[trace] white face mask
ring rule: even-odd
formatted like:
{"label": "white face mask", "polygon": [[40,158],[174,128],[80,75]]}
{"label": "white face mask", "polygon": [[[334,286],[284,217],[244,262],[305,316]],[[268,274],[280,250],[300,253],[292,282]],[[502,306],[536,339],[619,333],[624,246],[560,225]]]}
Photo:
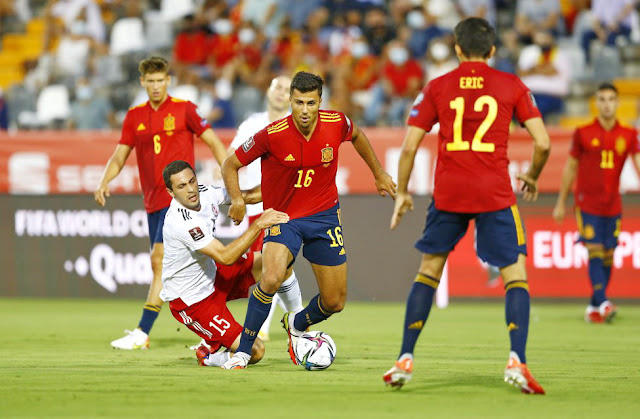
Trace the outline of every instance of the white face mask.
{"label": "white face mask", "polygon": [[389,58],[392,63],[396,65],[402,65],[407,62],[408,58],[409,58],[408,53],[408,52],[405,48],[399,47],[393,47],[389,52]]}
{"label": "white face mask", "polygon": [[71,23],[71,24],[69,28],[69,32],[73,35],[80,36],[82,36],[86,34],[86,22],[82,20],[76,20]]}
{"label": "white face mask", "polygon": [[406,21],[409,27],[413,29],[420,29],[424,28],[425,24],[425,20],[424,15],[420,11],[414,10],[410,12],[409,12],[406,17]]}
{"label": "white face mask", "polygon": [[360,42],[355,42],[351,47],[351,53],[354,58],[360,58],[364,56],[369,52],[369,48],[366,42],[358,41]]}
{"label": "white face mask", "polygon": [[445,44],[438,42],[433,44],[432,44],[430,48],[430,52],[432,56],[435,60],[440,61],[446,59],[450,54],[450,49]]}
{"label": "white face mask", "polygon": [[244,28],[239,31],[238,36],[239,42],[243,44],[248,44],[252,43],[255,39],[256,38],[254,30],[250,28]]}
{"label": "white face mask", "polygon": [[232,32],[233,28],[232,22],[227,19],[218,19],[212,24],[213,26],[213,30],[218,34],[223,35],[227,35]]}
{"label": "white face mask", "polygon": [[92,96],[92,89],[91,87],[87,85],[82,85],[84,86],[79,86],[76,90],[76,96],[78,100],[83,101],[89,100]]}

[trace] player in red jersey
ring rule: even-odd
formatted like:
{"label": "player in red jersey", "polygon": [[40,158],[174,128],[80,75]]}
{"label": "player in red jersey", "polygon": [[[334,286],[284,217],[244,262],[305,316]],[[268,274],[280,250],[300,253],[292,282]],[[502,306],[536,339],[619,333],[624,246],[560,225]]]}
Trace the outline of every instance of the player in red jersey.
{"label": "player in red jersey", "polygon": [[588,248],[589,260],[589,275],[592,287],[592,295],[590,303],[585,312],[585,321],[595,323],[610,322],[616,314],[617,308],[606,298],[606,290],[610,280],[614,252],[621,224],[621,200],[619,192],[620,175],[627,156],[632,155],[636,168],[640,172],[640,148],[636,129],[621,126],[615,117],[619,103],[617,88],[609,83],[603,83],[598,88],[596,94],[596,106],[599,114],[591,124],[580,127],[575,131],[569,157],[565,166],[557,202],[553,212],[553,218],[561,224],[566,214],[565,202],[577,173],[577,183],[575,191],[576,216],[580,235],[579,239]]}
{"label": "player in red jersey", "polygon": [[320,110],[323,80],[319,76],[301,71],[293,77],[290,90],[291,115],[272,123],[249,139],[224,161],[223,177],[232,202],[228,216],[239,223],[245,217],[245,206],[238,183],[238,169],[261,157],[263,208],[272,208],[287,213],[291,220],[287,223],[273,226],[265,231],[263,254],[263,277],[250,298],[238,352],[222,367],[228,369],[241,369],[246,367],[253,342],[270,309],[273,297],[284,279],[290,275],[293,262],[303,244],[303,255],[311,263],[320,291],[303,310],[296,314],[290,312],[282,319],[289,336],[289,351],[293,362],[296,363],[292,350],[299,335],[311,325],[323,321],[333,314],[342,310],[346,301],[347,285],[346,253],[343,241],[337,190],[335,183],[339,146],[349,140],[373,173],[379,194],[395,196],[395,185],[390,177],[382,168],[367,138],[362,131],[340,112]]}
{"label": "player in red jersey", "polygon": [[407,302],[402,347],[397,362],[383,377],[384,383],[399,388],[411,378],[415,345],[429,314],[433,298],[449,253],[466,232],[470,220],[475,219],[478,256],[487,263],[499,267],[506,289],[505,310],[511,345],[508,364],[504,372],[505,381],[515,385],[526,393],[544,394],[544,390],[534,379],[526,366],[525,349],[528,331],[530,301],[525,265],[526,248],[524,227],[520,218],[508,171],[507,145],[511,120],[514,115],[528,130],[534,141],[532,164],[528,172],[517,176],[523,182],[524,198],[529,201],[537,199],[537,180],[548,157],[550,142],[539,112],[532,100],[530,92],[516,76],[490,68],[487,63],[495,51],[495,31],[485,19],[470,18],[460,22],[455,28],[456,52],[461,63],[457,69],[431,81],[417,98],[411,111],[399,164],[398,193],[391,222],[392,230],[396,227],[405,213],[414,206],[407,188],[417,149],[425,134],[439,121],[438,152],[433,200],[430,205],[422,238],[417,241],[416,248],[424,254]]}
{"label": "player in red jersey", "polygon": [[128,111],[124,121],[120,140],[104,171],[94,195],[97,205],[104,206],[110,194],[108,185],[120,172],[131,152],[135,147],[141,185],[143,192],[145,209],[148,215],[149,232],[151,245],[151,262],[153,278],[138,327],[132,331],[127,331],[124,337],[111,342],[112,347],[120,349],[147,349],[149,345],[148,335],[163,303],[160,298],[163,249],[162,231],[165,214],[171,202],[171,196],[167,193],[162,177],[162,171],[167,164],[175,160],[184,160],[194,165],[194,153],[193,136],[197,136],[208,145],[217,161],[221,164],[226,155],[225,147],[205,120],[198,115],[196,106],[191,102],[169,97],[167,90],[171,80],[167,61],[160,57],[151,57],[140,62],[139,66],[141,86],[146,89],[149,101]]}

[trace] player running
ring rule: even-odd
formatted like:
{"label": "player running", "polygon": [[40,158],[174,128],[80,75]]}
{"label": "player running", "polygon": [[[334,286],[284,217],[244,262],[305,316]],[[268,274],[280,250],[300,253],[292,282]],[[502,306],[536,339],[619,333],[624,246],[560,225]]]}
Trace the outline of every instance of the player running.
{"label": "player running", "polygon": [[[273,79],[266,93],[267,103],[267,111],[254,113],[239,125],[237,132],[228,150],[228,155],[232,153],[256,133],[271,123],[285,117],[289,114],[289,91],[291,80],[288,76],[280,76]],[[276,303],[280,304],[285,311],[299,312],[303,309],[299,284],[294,271],[282,284],[278,292],[274,296],[270,311],[259,332],[259,337],[264,341],[269,341],[270,324],[276,308]],[[260,159],[256,159],[244,169],[244,176],[240,176],[240,186],[245,190],[261,184],[261,170]],[[250,222],[255,221],[263,211],[262,203],[247,205],[247,214]],[[251,251],[262,251],[264,233],[262,232],[251,247]]]}
{"label": "player running", "polygon": [[[228,360],[239,344],[242,326],[236,322],[226,305],[226,301],[247,297],[249,288],[260,278],[262,263],[260,253],[245,253],[264,228],[287,222],[289,217],[285,214],[274,210],[265,211],[241,236],[225,246],[215,238],[215,223],[219,213],[219,205],[230,203],[229,196],[223,188],[199,185],[193,168],[186,161],[178,160],[167,165],[162,174],[168,194],[173,198],[167,211],[163,229],[165,251],[163,260],[162,289],[159,297],[168,302],[172,316],[206,341],[195,352],[201,366],[219,366]],[[251,349],[250,363],[257,363],[264,355],[264,345],[260,339],[256,339]],[[246,203],[260,202],[259,187],[241,194]],[[216,352],[220,347],[225,347],[226,351]]]}
{"label": "player running", "polygon": [[229,369],[246,369],[252,344],[270,309],[273,296],[290,273],[293,262],[303,244],[303,255],[311,263],[320,291],[301,312],[284,314],[283,323],[289,335],[289,350],[292,361],[296,363],[292,349],[302,331],[342,310],[346,301],[347,285],[346,251],[344,247],[336,182],[339,146],[349,140],[373,173],[378,192],[382,195],[389,194],[395,198],[395,185],[390,177],[382,168],[367,138],[362,131],[343,114],[335,111],[320,110],[323,81],[319,76],[300,71],[293,78],[290,89],[290,99],[292,114],[271,124],[254,135],[225,160],[223,167],[223,177],[232,201],[228,216],[239,223],[245,216],[245,207],[238,184],[238,169],[261,157],[263,202],[265,208],[272,208],[287,213],[292,220],[288,223],[273,226],[265,232],[263,251],[263,277],[250,298],[242,336],[237,352],[222,368]]}
{"label": "player running", "polygon": [[592,288],[592,296],[584,316],[586,322],[593,323],[611,322],[618,310],[608,299],[605,293],[610,281],[613,260],[613,256],[621,226],[621,199],[619,191],[620,177],[627,156],[632,155],[636,170],[640,171],[640,148],[635,129],[622,126],[615,117],[619,103],[618,92],[615,86],[609,83],[602,83],[596,91],[596,106],[599,114],[591,124],[577,128],[574,134],[569,156],[563,172],[562,181],[556,205],[553,211],[553,218],[561,224],[566,214],[565,202],[576,175],[578,176],[575,192],[576,217],[580,236],[579,241],[583,242],[588,250],[589,260],[588,272]]}
{"label": "player running", "polygon": [[526,128],[535,141],[532,163],[527,173],[518,175],[523,184],[525,201],[537,200],[537,181],[549,155],[550,141],[539,112],[528,89],[516,76],[490,68],[486,63],[495,52],[495,31],[485,19],[469,18],[460,22],[455,29],[455,51],[461,63],[458,68],[430,82],[416,99],[410,115],[399,164],[398,193],[391,222],[391,230],[396,227],[405,213],[413,208],[413,202],[407,188],[417,149],[427,131],[439,121],[438,152],[433,199],[430,205],[422,238],[414,246],[423,253],[422,261],[407,300],[401,352],[396,364],[382,376],[385,384],[399,388],[411,379],[415,345],[428,316],[448,255],[465,233],[470,220],[475,219],[478,256],[484,261],[499,268],[504,282],[506,322],[512,344],[503,378],[526,393],[544,394],[544,390],[532,376],[526,364],[525,349],[528,333],[530,302],[525,265],[526,250],[525,232],[511,185],[508,169],[507,148],[509,126],[514,115]]}

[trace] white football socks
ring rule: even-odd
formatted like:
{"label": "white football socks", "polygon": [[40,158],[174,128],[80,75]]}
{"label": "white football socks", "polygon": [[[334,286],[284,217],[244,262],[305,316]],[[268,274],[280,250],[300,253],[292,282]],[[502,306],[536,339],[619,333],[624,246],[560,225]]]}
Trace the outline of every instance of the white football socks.
{"label": "white football socks", "polygon": [[287,312],[292,312],[296,313],[300,311],[304,308],[302,304],[301,293],[298,281],[294,272],[292,271],[292,275],[283,282],[278,290],[277,295],[281,298]]}

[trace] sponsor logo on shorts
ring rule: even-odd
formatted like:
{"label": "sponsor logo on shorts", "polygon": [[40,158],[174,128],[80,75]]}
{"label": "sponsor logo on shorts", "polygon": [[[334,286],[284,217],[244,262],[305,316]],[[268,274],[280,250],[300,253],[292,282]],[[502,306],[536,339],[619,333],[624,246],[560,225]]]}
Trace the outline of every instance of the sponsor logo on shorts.
{"label": "sponsor logo on shorts", "polygon": [[595,236],[595,231],[593,226],[589,224],[586,224],[584,227],[583,236],[584,234],[585,239],[590,240],[588,239],[593,239]]}
{"label": "sponsor logo on shorts", "polygon": [[192,229],[191,229],[188,231],[194,241],[197,241],[201,239],[205,236],[200,227],[196,227]]}
{"label": "sponsor logo on shorts", "polygon": [[281,234],[280,226],[278,225],[273,225],[269,230],[269,235],[272,236],[277,236]]}

